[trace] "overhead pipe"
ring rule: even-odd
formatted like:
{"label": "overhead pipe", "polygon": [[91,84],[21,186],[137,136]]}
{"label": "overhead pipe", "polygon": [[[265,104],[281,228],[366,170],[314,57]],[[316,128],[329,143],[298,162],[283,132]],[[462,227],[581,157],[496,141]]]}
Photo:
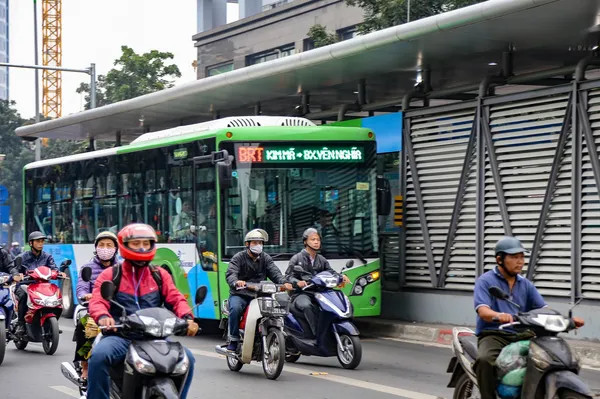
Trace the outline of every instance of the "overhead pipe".
{"label": "overhead pipe", "polygon": [[575,72],[575,81],[579,83],[585,80],[585,73],[588,67],[593,66],[600,66],[600,58],[591,56],[583,59],[579,61],[576,67]]}

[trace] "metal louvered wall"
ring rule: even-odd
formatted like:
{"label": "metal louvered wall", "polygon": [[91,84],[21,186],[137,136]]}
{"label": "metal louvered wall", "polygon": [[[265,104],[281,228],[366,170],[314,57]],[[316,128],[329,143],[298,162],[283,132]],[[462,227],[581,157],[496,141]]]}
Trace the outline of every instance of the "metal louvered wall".
{"label": "metal louvered wall", "polygon": [[600,299],[600,197],[597,188],[600,184],[600,162],[597,148],[600,138],[600,82],[593,81],[505,96],[491,97],[445,107],[415,109],[405,112],[404,149],[406,154],[405,173],[405,211],[404,249],[401,256],[401,273],[404,286],[472,291],[476,277],[495,265],[494,244],[504,235],[515,235],[533,252],[526,261],[527,275],[545,296]]}

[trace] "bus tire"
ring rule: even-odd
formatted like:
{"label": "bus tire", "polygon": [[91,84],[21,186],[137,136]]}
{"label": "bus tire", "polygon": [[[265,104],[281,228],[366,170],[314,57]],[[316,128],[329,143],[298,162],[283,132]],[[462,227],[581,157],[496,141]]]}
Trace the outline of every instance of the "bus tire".
{"label": "bus tire", "polygon": [[74,313],[75,308],[73,291],[71,282],[71,278],[67,278],[62,281],[61,293],[62,293],[63,310],[61,316],[67,318],[72,318]]}

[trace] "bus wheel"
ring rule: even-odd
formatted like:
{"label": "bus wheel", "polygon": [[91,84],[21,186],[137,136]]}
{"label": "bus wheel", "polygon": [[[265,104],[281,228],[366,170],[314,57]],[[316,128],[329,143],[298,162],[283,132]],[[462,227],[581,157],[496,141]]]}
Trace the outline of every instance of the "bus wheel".
{"label": "bus wheel", "polygon": [[68,318],[72,318],[74,313],[75,307],[73,299],[73,293],[72,286],[70,278],[67,278],[62,281],[62,287],[61,289],[63,306],[62,317]]}

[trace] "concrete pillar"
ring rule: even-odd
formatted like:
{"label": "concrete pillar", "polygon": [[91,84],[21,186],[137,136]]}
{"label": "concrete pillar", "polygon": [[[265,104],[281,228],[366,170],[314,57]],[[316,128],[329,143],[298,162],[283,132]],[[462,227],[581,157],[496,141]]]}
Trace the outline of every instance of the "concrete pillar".
{"label": "concrete pillar", "polygon": [[239,0],[239,15],[240,19],[242,19],[262,12],[262,0]]}
{"label": "concrete pillar", "polygon": [[227,4],[227,0],[197,0],[197,32],[200,33],[226,24]]}

